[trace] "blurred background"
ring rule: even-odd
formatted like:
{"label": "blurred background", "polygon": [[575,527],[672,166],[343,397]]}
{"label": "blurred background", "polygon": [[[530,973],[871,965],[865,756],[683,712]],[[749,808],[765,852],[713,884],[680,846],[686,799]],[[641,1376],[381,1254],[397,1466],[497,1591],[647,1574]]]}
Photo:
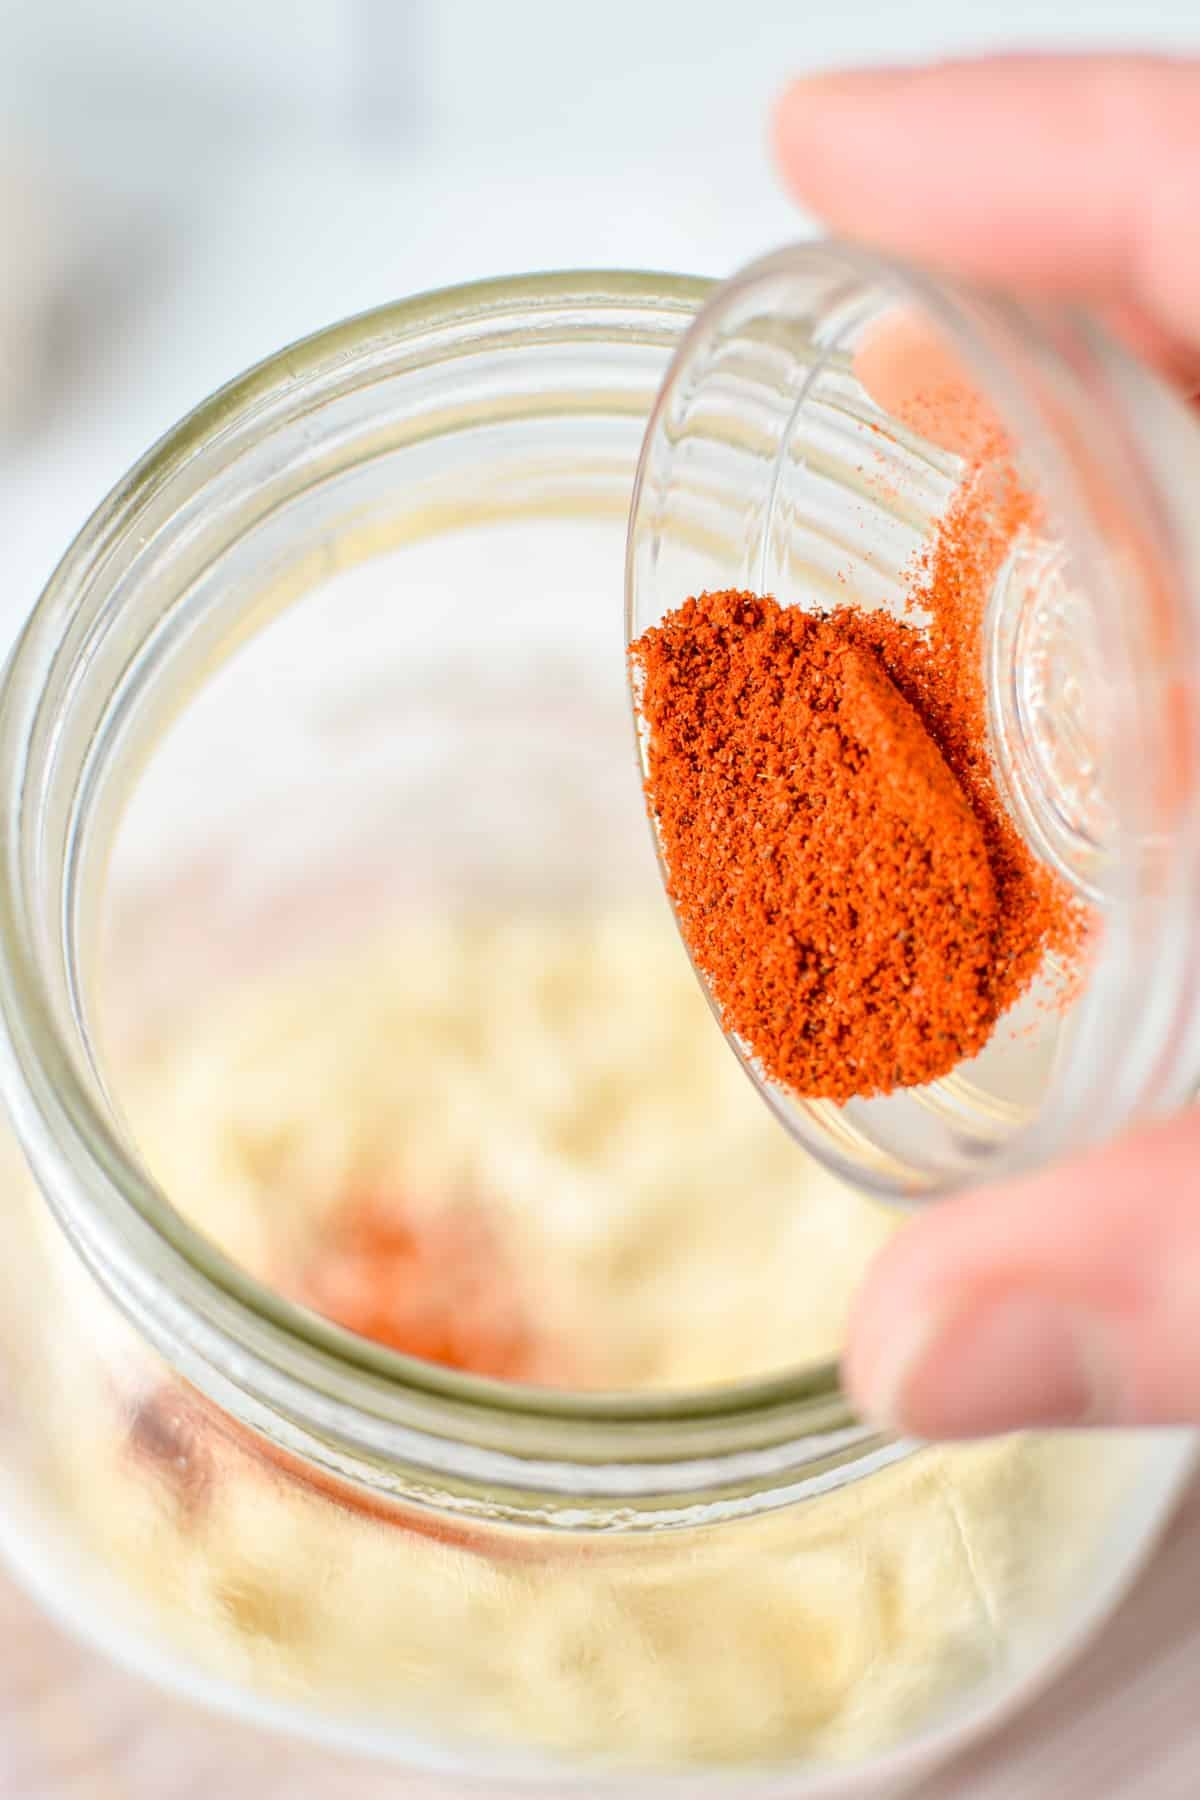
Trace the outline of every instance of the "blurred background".
{"label": "blurred background", "polygon": [[770,100],[789,73],[843,62],[932,55],[1022,44],[1127,43],[1178,49],[1200,47],[1197,0],[1094,0],[1049,10],[1038,0],[823,0],[804,6],[789,0],[608,0],[598,7],[520,0],[0,0],[0,540],[4,578],[0,638],[10,635],[81,519],[150,441],[215,386],[281,344],[343,315],[422,288],[500,272],[568,265],[630,265],[720,274],[806,228],[777,186],[764,145]]}
{"label": "blurred background", "polygon": [[[1032,0],[610,0],[588,7],[555,0],[0,0],[0,650],[7,646],[69,538],[106,490],[163,430],[216,386],[280,345],[339,317],[414,291],[491,274],[557,266],[626,265],[720,274],[810,227],[779,190],[764,143],[771,98],[790,74],[843,63],[1031,46],[1101,45],[1200,51],[1198,0],[1084,0],[1054,9]],[[15,1800],[165,1800],[218,1788],[227,1738],[160,1701],[148,1730],[144,1691],[65,1644],[0,1577],[0,1795]],[[1134,1600],[1124,1626],[1002,1748],[921,1791],[931,1797],[1067,1791],[1045,1773],[1039,1743],[1091,1741],[1097,1705],[1121,1696],[1119,1749],[1133,1793],[1150,1744],[1181,1781],[1154,1791],[1194,1794],[1196,1744],[1181,1722],[1194,1711],[1195,1595],[1172,1584],[1169,1557]],[[300,1757],[235,1735],[237,1765],[257,1795],[295,1794]],[[322,1794],[382,1794],[385,1784],[348,1770],[323,1782]],[[1176,1531],[1175,1568],[1200,1544],[1200,1506],[1193,1504]]]}

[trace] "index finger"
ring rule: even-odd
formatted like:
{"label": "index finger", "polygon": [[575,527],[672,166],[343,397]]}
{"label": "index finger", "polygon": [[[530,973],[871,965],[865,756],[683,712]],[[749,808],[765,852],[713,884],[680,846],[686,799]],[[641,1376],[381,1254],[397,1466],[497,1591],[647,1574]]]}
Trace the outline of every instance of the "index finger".
{"label": "index finger", "polygon": [[1194,230],[1195,196],[1200,186],[1200,61],[1136,56],[1008,56],[920,69],[869,70],[799,81],[782,98],[776,118],[776,146],[785,177],[796,194],[835,228],[975,279],[1083,299],[1117,317],[1129,336],[1191,387],[1200,387],[1200,235]]}

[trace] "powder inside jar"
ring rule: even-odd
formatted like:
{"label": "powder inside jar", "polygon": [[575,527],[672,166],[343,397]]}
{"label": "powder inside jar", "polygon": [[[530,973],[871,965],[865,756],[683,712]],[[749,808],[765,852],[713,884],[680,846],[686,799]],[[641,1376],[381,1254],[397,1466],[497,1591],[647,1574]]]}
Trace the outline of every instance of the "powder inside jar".
{"label": "powder inside jar", "polygon": [[509,1380],[554,1379],[554,1370],[540,1367],[538,1338],[521,1302],[518,1272],[511,1267],[482,1207],[461,1202],[449,1208],[418,1210],[391,1194],[368,1191],[343,1202],[323,1227],[318,1245],[294,1285],[297,1298],[344,1328],[387,1347],[440,1365]]}
{"label": "powder inside jar", "polygon": [[[467,1743],[477,1762],[510,1749],[677,1770],[860,1758],[942,1718],[985,1683],[1025,1671],[1032,1645],[1058,1641],[1102,1567],[1120,1501],[1141,1484],[1149,1452],[1095,1434],[933,1449],[806,1503],[683,1530],[511,1532],[405,1488],[348,1483],[334,1458],[283,1449],[181,1385],[111,1311],[27,1184],[13,1179],[13,1204],[45,1223],[36,1283],[23,1263],[0,1310],[0,1325],[19,1342],[35,1342],[31,1313],[53,1309],[67,1335],[31,1367],[24,1402],[52,1421],[54,1499],[166,1641],[225,1681],[409,1734],[409,1742]],[[853,1288],[898,1220],[809,1161],[761,1108],[714,1030],[662,906],[605,915],[471,921],[406,917],[378,940],[260,977],[210,1007],[129,1076],[125,1103],[144,1155],[181,1212],[247,1270],[361,1333],[462,1362],[537,1354],[560,1386],[669,1392],[806,1365],[836,1352]],[[461,1316],[438,1321],[434,1294]]]}

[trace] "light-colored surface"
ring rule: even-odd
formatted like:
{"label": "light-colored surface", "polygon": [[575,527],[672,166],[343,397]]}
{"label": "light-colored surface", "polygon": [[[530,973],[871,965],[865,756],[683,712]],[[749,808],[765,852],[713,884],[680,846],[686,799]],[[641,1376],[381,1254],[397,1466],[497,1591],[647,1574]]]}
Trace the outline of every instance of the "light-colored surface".
{"label": "light-colored surface", "polygon": [[[802,1154],[759,1103],[717,1035],[665,907],[633,901],[584,919],[552,912],[478,921],[408,914],[370,940],[258,978],[201,1014],[122,1089],[124,1110],[146,1160],[177,1208],[250,1273],[336,1313],[337,1286],[313,1300],[312,1278],[345,1226],[345,1207],[371,1193],[417,1231],[452,1233],[463,1207],[481,1238],[460,1237],[460,1255],[476,1243],[498,1262],[525,1334],[521,1375],[565,1386],[671,1390],[767,1375],[837,1355],[852,1291],[898,1221],[879,1204],[850,1192]],[[492,1355],[504,1340],[504,1314],[491,1316]],[[489,1317],[478,1313],[481,1351],[487,1357]]]}
{"label": "light-colored surface", "polygon": [[[744,11],[708,0],[616,0],[587,12],[542,0],[439,0],[406,8],[413,37],[351,38],[370,14],[378,31],[389,6],[322,0],[162,5],[134,0],[106,7],[0,0],[5,32],[0,109],[35,132],[46,123],[66,171],[91,187],[108,244],[73,303],[39,431],[0,454],[0,642],[8,641],[81,518],[155,436],[218,382],[286,340],[338,316],[419,288],[521,268],[626,263],[720,273],[792,234],[799,224],[765,168],[762,113],[781,78],[804,65],[1087,38],[1179,48],[1200,46],[1196,0],[1097,0],[1049,19],[1042,0],[954,6],[949,0],[851,0],[821,8],[761,4],[748,31]],[[0,1797],[4,1800],[179,1800],[219,1793],[229,1800],[416,1800],[422,1786],[334,1763],[198,1718],[76,1651],[13,1589],[0,1588]],[[1200,1500],[1194,1497],[1165,1551],[1087,1661],[989,1746],[918,1790],[921,1800],[1045,1795],[1056,1800],[1183,1800],[1200,1790]]]}
{"label": "light-colored surface", "polygon": [[[308,1751],[204,1716],[153,1693],[63,1638],[4,1577],[0,1581],[0,1794],[7,1800],[275,1800],[454,1800],[455,1789]],[[1108,1630],[1074,1670],[998,1734],[911,1791],[911,1800],[1195,1800],[1200,1759],[1200,1715],[1195,1702],[1200,1652],[1200,1489],[1194,1489],[1160,1554]],[[462,1789],[463,1797],[484,1800],[482,1789]]]}
{"label": "light-colored surface", "polygon": [[[32,137],[46,136],[69,178],[81,183],[89,231],[106,239],[73,303],[41,432],[0,459],[1,623],[16,624],[87,511],[157,435],[221,381],[287,342],[343,315],[443,283],[546,267],[637,266],[718,275],[810,228],[783,194],[768,163],[767,116],[773,96],[790,73],[849,60],[910,58],[1035,42],[1200,48],[1200,19],[1193,0],[1098,0],[1049,14],[1042,0],[852,0],[799,10],[787,0],[758,0],[751,31],[741,10],[715,0],[615,0],[583,10],[545,0],[395,0],[260,0],[258,5],[118,0],[98,10],[77,0],[1,0],[0,112]],[[379,21],[402,11],[409,25],[378,44]],[[389,66],[394,104],[378,98]]]}

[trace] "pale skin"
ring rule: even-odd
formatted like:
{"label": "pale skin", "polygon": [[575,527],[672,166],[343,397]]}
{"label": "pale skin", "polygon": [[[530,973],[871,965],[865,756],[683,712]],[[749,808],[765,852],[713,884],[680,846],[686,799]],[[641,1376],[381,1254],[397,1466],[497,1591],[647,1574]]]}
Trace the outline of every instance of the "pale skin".
{"label": "pale skin", "polygon": [[[783,96],[775,120],[776,155],[790,188],[829,227],[927,263],[995,283],[1085,301],[1194,400],[1200,397],[1200,61],[1107,57],[1008,57],[930,68],[855,72],[798,82]],[[1200,1111],[1199,1107],[1177,1119],[1014,1185],[988,1188],[933,1207],[900,1232],[869,1273],[855,1308],[844,1366],[851,1393],[869,1416],[927,1438],[960,1437],[1039,1425],[1200,1423]]]}

